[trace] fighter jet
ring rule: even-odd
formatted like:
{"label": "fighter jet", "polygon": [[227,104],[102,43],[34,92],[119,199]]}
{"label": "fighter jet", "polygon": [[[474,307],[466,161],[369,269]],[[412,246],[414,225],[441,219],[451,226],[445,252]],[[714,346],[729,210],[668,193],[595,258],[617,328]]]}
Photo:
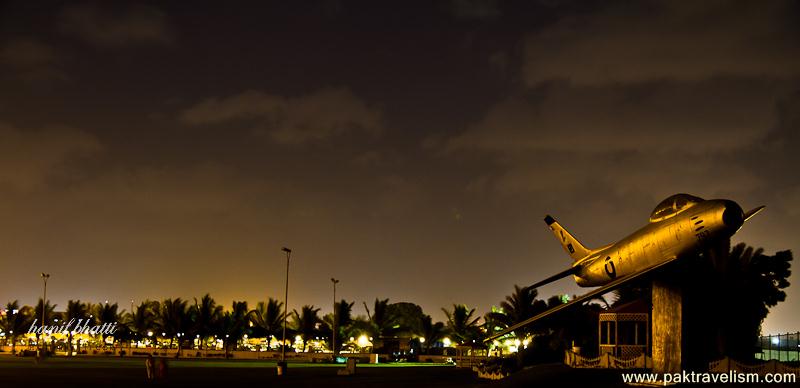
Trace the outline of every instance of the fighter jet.
{"label": "fighter jet", "polygon": [[647,225],[615,243],[596,249],[587,248],[552,217],[548,215],[544,220],[566,252],[575,261],[570,268],[527,287],[536,288],[571,275],[579,286],[598,288],[567,303],[558,306],[508,328],[486,339],[490,341],[572,305],[583,302],[618,288],[625,283],[642,276],[677,260],[700,251],[714,241],[730,238],[742,227],[744,223],[765,207],[760,206],[745,213],[735,201],[722,199],[706,200],[687,194],[674,194],[658,204],[651,214]]}

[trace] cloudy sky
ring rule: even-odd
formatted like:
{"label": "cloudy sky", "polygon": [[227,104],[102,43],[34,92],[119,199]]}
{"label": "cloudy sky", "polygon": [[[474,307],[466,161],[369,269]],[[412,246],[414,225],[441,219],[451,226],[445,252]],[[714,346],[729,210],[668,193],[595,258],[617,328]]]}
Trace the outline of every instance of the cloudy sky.
{"label": "cloudy sky", "polygon": [[[32,304],[41,293],[40,271],[50,272],[49,298],[63,307],[68,299],[119,301],[123,308],[147,298],[213,296],[227,307],[233,299],[254,301],[283,296],[284,246],[293,248],[290,305],[313,304],[331,310],[331,277],[339,278],[338,295],[357,302],[356,314],[375,298],[415,302],[441,320],[440,308],[463,302],[483,313],[514,289],[566,268],[570,262],[541,219],[552,214],[590,247],[609,243],[644,225],[653,206],[669,194],[685,192],[706,198],[732,198],[748,209],[765,203],[768,209],[746,225],[734,239],[774,252],[790,248],[797,253],[800,210],[800,31],[798,2],[775,1],[725,2],[597,1],[539,1],[370,2],[326,1],[308,3],[66,2],[0,2],[0,187],[0,299]],[[787,301],[775,308],[763,326],[765,332],[797,331],[800,288],[795,270]],[[540,289],[542,295],[586,292],[567,279]]]}

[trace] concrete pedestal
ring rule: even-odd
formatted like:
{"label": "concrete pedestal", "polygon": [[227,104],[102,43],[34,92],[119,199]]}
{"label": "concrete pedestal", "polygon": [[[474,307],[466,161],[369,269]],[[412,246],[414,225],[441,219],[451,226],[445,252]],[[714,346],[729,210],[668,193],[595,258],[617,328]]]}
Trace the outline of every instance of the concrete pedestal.
{"label": "concrete pedestal", "polygon": [[653,373],[680,373],[682,368],[682,357],[681,353],[682,337],[682,290],[677,281],[666,280],[654,280],[652,288],[652,351]]}

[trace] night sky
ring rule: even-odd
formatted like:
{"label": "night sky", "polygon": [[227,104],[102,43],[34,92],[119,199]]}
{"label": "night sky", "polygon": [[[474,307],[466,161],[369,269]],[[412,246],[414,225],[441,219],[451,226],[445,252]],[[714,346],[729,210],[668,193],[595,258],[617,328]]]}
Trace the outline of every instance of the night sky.
{"label": "night sky", "polygon": [[[644,225],[657,202],[676,192],[738,201],[744,209],[768,205],[733,238],[773,252],[788,249],[800,253],[800,22],[798,2],[541,1],[253,2],[52,2],[4,1],[0,5],[0,302],[35,303],[41,292],[40,271],[49,272],[48,297],[62,309],[68,299],[117,302],[126,310],[132,300],[199,297],[208,292],[227,308],[233,300],[282,299],[285,258],[280,247],[293,248],[289,308],[311,303],[331,311],[332,276],[340,279],[337,296],[356,302],[356,315],[376,298],[416,302],[437,319],[445,318],[440,308],[463,302],[483,314],[514,290],[565,269],[572,263],[541,219],[550,213],[591,248],[611,243]],[[800,279],[794,269],[787,300],[772,310],[762,329],[769,333],[798,330]],[[567,278],[539,290],[541,296],[586,293]]]}

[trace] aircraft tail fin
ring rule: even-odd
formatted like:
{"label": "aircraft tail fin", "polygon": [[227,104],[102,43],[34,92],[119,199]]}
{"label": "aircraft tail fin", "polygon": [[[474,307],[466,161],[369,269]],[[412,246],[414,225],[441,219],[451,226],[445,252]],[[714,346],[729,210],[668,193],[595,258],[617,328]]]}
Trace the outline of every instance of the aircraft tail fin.
{"label": "aircraft tail fin", "polygon": [[561,244],[565,251],[569,254],[572,259],[576,261],[588,256],[592,251],[583,245],[553,218],[549,214],[545,218],[545,222],[552,231]]}

